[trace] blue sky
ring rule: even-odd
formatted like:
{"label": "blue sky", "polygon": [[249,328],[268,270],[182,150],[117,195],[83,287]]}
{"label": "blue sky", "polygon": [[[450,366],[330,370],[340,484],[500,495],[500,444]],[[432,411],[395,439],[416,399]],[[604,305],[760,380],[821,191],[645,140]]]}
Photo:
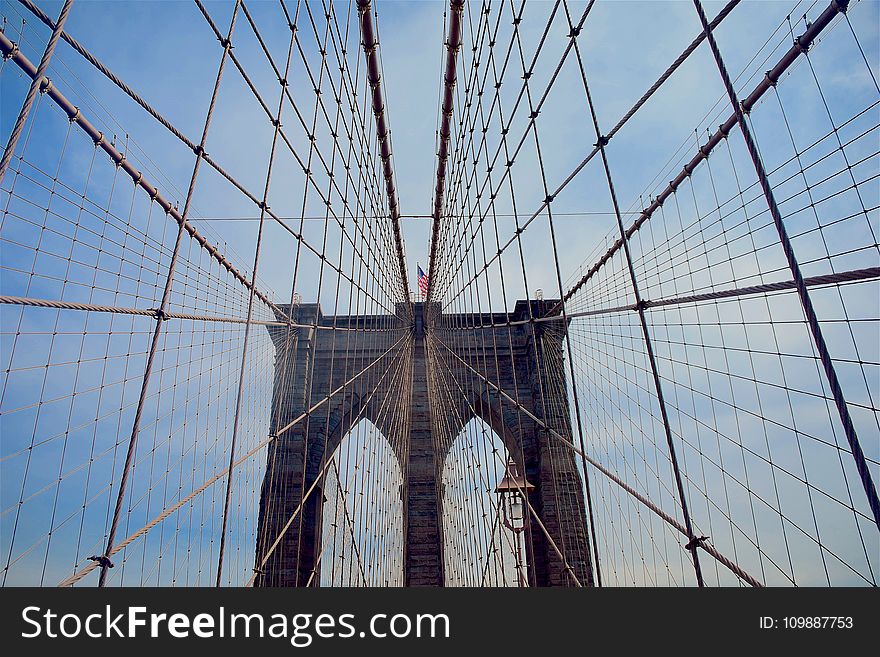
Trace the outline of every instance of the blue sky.
{"label": "blue sky", "polygon": [[[183,2],[90,2],[79,2],[69,20],[69,32],[192,139],[198,138],[219,56],[219,46],[193,3]],[[401,208],[404,214],[428,214],[432,196],[444,2],[393,2],[378,3],[381,48]],[[598,3],[588,21],[591,33],[582,46],[602,125],[610,127],[698,32],[698,21],[690,3],[610,3]],[[705,46],[698,51],[619,135],[611,152],[612,164],[628,171],[618,182],[621,204],[632,210],[656,174],[713,106],[727,113],[719,80]],[[193,162],[185,147],[62,43],[58,56],[118,122],[115,126],[101,110],[95,120],[106,119],[108,132],[128,137],[149,155],[157,170],[183,197]],[[252,191],[261,189],[271,130],[238,76],[231,70],[221,94],[209,153]],[[574,67],[567,65],[539,127],[546,149],[554,154],[545,164],[551,183],[560,180],[585,156],[595,138],[589,125],[581,121],[585,107]],[[793,2],[747,2],[721,25],[717,36],[731,70],[738,72],[789,11]],[[192,216],[255,216],[252,204],[205,171]],[[581,263],[612,224],[610,218],[558,218],[562,244],[578,246],[562,253],[565,263]],[[582,172],[573,190],[559,199],[559,211],[610,211],[597,165]],[[273,98],[271,73],[243,21],[237,28],[242,41],[238,53],[266,98]],[[250,267],[252,252],[238,245],[254,243],[255,225],[217,224],[207,228],[237,254],[244,269]],[[411,284],[415,279],[415,262],[427,263],[429,220],[403,220]],[[273,4],[257,2],[251,9],[269,46],[281,57],[286,31]],[[863,46],[876,52],[876,35],[868,28],[877,16],[876,2],[861,2],[853,9],[854,25],[863,31]],[[552,4],[530,3],[523,31],[526,50],[531,46]],[[546,67],[539,67],[533,87],[540,88],[566,40],[554,33],[546,51]],[[266,272],[270,286],[285,298],[289,271],[279,264],[276,277]],[[35,40],[25,52],[38,62],[38,44],[47,32],[31,18],[28,31]],[[536,206],[527,175],[519,191],[521,211],[530,213]],[[298,211],[292,195],[279,195],[272,207],[291,217]],[[215,2],[207,4],[218,26],[228,25],[229,5]],[[6,0],[7,31],[14,33],[23,7]],[[16,108],[18,93],[5,93],[4,116]],[[552,290],[555,284],[537,274],[534,286]],[[61,3],[47,1],[40,6],[54,17]],[[722,4],[709,2],[706,11],[713,16]],[[580,15],[582,4],[571,4],[572,15]],[[67,90],[72,98],[82,94],[82,88]],[[283,257],[270,252],[265,263]]]}
{"label": "blue sky", "polygon": [[[198,141],[221,49],[193,2],[76,2],[66,29],[193,141]],[[431,210],[445,2],[381,1],[377,6],[385,91],[402,214],[425,215]],[[705,43],[615,138],[608,151],[622,210],[638,211],[678,170],[730,111],[715,65]],[[598,2],[579,42],[602,128],[609,129],[700,31],[691,2]],[[50,71],[59,88],[103,131],[110,135],[172,201],[183,202],[194,159],[190,151],[62,42]],[[769,227],[751,234],[765,247],[760,262],[740,260],[736,267],[719,251],[701,261],[695,246],[706,234],[686,230],[667,207],[652,223],[659,231],[634,241],[635,262],[648,298],[789,278]],[[92,173],[90,197],[124,217],[134,210],[143,233],[138,243],[151,267],[142,266],[137,286],[109,279],[113,294],[59,286],[50,277],[58,263],[38,262],[44,276],[26,278],[12,271],[25,255],[6,249],[2,293],[147,307],[156,300],[169,235],[162,216],[151,216],[144,197],[115,189],[112,169],[105,162]],[[850,18],[875,78],[861,60],[845,22],[824,36],[810,57],[834,122],[841,123],[877,98],[880,2],[865,0],[851,8]],[[743,2],[716,32],[721,50],[743,96],[791,43],[786,15],[795,35],[826,6],[826,2]],[[261,194],[272,130],[238,73],[227,68],[206,151],[255,195]],[[769,171],[791,159],[793,151],[780,109],[783,105],[799,149],[828,132],[830,124],[809,67],[801,61],[779,87],[779,96],[768,94],[750,118]],[[801,197],[782,204],[807,276],[875,265],[877,212],[821,230],[820,241]],[[569,59],[537,123],[550,187],[555,187],[589,152],[596,137],[589,122],[578,70]],[[824,403],[815,404],[807,393],[821,394],[821,379],[812,363],[809,335],[786,329],[784,349],[809,358],[759,366],[760,375],[801,390],[794,401],[764,389],[765,413],[778,419],[786,435],[799,432],[840,439]],[[190,218],[243,272],[251,269],[257,222],[205,221],[201,218],[256,216],[254,205],[208,167],[202,168]],[[501,300],[499,274],[493,270],[477,297],[493,292],[493,309],[502,309],[542,287],[547,298],[559,296],[546,217],[542,215],[526,232],[528,288],[518,275],[519,260],[506,259],[507,297]],[[562,282],[572,281],[617,237],[611,214],[555,218]],[[715,206],[710,181],[721,200],[736,197],[736,171],[745,187],[754,179],[740,141],[731,142],[730,159],[713,158],[712,182],[705,167],[694,176],[693,198],[683,214],[700,214]],[[214,297],[225,283],[197,278],[209,265],[194,253],[181,272],[191,296],[172,299],[178,308],[244,316],[246,297],[239,289],[220,301]],[[290,298],[295,240],[276,227],[269,227],[260,266],[261,287],[280,303]],[[598,158],[554,202],[553,211],[610,213],[611,205]],[[28,160],[48,171],[57,164],[68,126],[55,109],[40,104],[27,148]],[[298,218],[302,213],[303,176],[288,153],[279,154],[268,204],[281,216]],[[854,324],[854,337],[829,320],[827,328],[836,357],[877,361],[877,321]],[[235,51],[265,98],[277,102],[277,83],[246,23],[239,18]],[[525,148],[513,172],[518,212],[530,216],[543,197],[534,148]],[[28,82],[7,62],[0,78],[0,138],[5,143]],[[417,261],[427,270],[430,220],[402,219],[410,286],[415,289]],[[290,34],[274,2],[248,4],[271,52],[281,58]],[[875,409],[880,392],[876,367],[865,372],[841,363],[847,396]],[[608,306],[627,298],[626,278],[613,275],[575,300],[573,310]],[[62,162],[62,177],[73,189],[85,182],[90,145],[74,131]],[[542,90],[568,39],[562,22],[555,22],[531,86]],[[120,354],[144,348],[149,319],[131,320],[127,329],[92,316],[87,329],[97,334],[129,330],[133,341],[117,346]],[[530,1],[522,29],[523,49],[531,53],[553,4]],[[817,449],[806,456],[822,487],[845,495],[846,476],[825,467],[829,454]],[[878,317],[876,287],[847,288],[846,306],[867,320]],[[869,158],[857,171],[866,179],[877,172],[876,131],[847,149],[851,158]],[[308,302],[318,297],[318,260],[304,254],[296,291]],[[36,63],[49,32],[28,14],[22,50]],[[24,337],[14,366],[46,362],[45,339]],[[602,382],[589,379],[601,361],[584,366],[599,433],[614,424],[602,418]],[[797,311],[778,299],[772,307],[750,308],[755,325],[796,317]],[[880,459],[875,413],[857,411],[870,459]],[[24,8],[15,1],[1,0],[6,34],[17,42]],[[828,218],[858,214],[860,201],[850,192],[825,205]],[[836,183],[817,183],[842,167],[838,156],[810,168],[810,183],[832,192]],[[658,246],[680,255],[686,265],[661,276],[653,256]],[[742,408],[727,413],[695,403],[694,410],[730,427],[743,419]],[[842,302],[832,294],[815,293],[822,319],[840,318]],[[845,140],[877,124],[877,107],[840,131]],[[124,400],[136,387],[139,362],[133,357],[116,393]],[[345,299],[336,307],[335,285],[323,283],[320,300],[326,313],[348,311]],[[223,354],[205,362],[205,372],[215,364],[223,382],[234,376],[235,359]],[[221,31],[228,26],[232,3],[208,2],[207,8]],[[294,92],[309,112],[313,98],[300,71],[292,76]],[[312,244],[322,243],[324,222],[308,220],[303,234]],[[261,334],[253,358],[262,368],[272,355],[268,338]],[[667,379],[676,381],[676,349],[688,350],[669,338]],[[40,383],[9,385],[23,406]],[[7,437],[22,429],[13,418],[4,435],[4,455],[22,446]],[[773,352],[778,335],[763,332],[750,342]],[[734,344],[736,327],[698,338]],[[52,319],[29,314],[29,331],[51,329]],[[877,180],[862,186],[869,206],[878,205]],[[304,215],[323,214],[325,207],[311,194]],[[501,241],[513,235],[513,219],[499,218]],[[804,184],[796,176],[778,189],[795,195]],[[42,0],[38,5],[54,18],[62,3]],[[6,311],[4,346],[18,317]],[[797,467],[793,443],[778,456]],[[195,346],[183,339],[178,356],[189,359]],[[699,431],[681,427],[681,435],[699,445]],[[501,98],[511,106],[516,85],[507,84]],[[130,420],[127,410],[109,418],[121,426]],[[795,171],[791,163],[775,174],[780,182]],[[723,3],[706,2],[707,13],[714,17]],[[307,144],[287,118],[297,147]],[[357,47],[356,22],[351,23],[349,46]],[[661,239],[660,226],[683,233]],[[87,328],[65,315],[73,333]],[[585,3],[573,2],[570,12],[579,17]],[[672,325],[686,323],[682,316],[664,315]],[[89,278],[89,271],[71,271],[70,279]],[[501,199],[496,211],[510,212],[510,201]],[[613,395],[627,384],[605,382]],[[521,115],[514,119],[514,132],[526,127]],[[804,157],[818,161],[824,145]],[[153,431],[159,439],[164,425],[157,418]],[[90,405],[66,411],[90,415]],[[172,363],[169,376],[186,378]],[[267,390],[254,392],[255,407]],[[367,302],[359,311],[380,311]],[[97,337],[95,354],[107,346]],[[264,428],[254,419],[255,434]]]}
{"label": "blue sky", "polygon": [[[219,46],[192,2],[90,2],[78,3],[69,20],[69,32],[192,139],[198,138],[219,55]],[[379,2],[381,48],[401,208],[404,214],[428,214],[432,195],[444,2]],[[612,126],[698,31],[698,21],[689,2],[617,3],[598,3],[588,21],[592,33],[582,46],[602,126]],[[618,136],[611,163],[628,171],[617,183],[622,205],[631,210],[672,153],[692,135],[704,116],[714,107],[728,113],[713,62],[703,46]],[[185,147],[62,43],[59,57],[119,123],[107,122],[108,132],[128,137],[148,153],[156,168],[183,195],[193,164]],[[271,131],[238,76],[231,70],[221,94],[210,153],[251,190],[260,190]],[[567,65],[539,127],[546,149],[554,154],[545,164],[551,184],[562,179],[586,154],[595,138],[589,125],[581,121],[585,107],[575,68]],[[793,2],[747,2],[724,22],[717,35],[731,70],[737,73],[792,8]],[[252,205],[206,172],[193,216],[255,216]],[[572,193],[559,198],[559,211],[610,211],[597,165],[582,172]],[[562,244],[578,244],[577,252],[563,254],[566,263],[583,262],[588,252],[583,247],[613,227],[609,219],[559,218]],[[243,20],[238,30],[243,42],[238,53],[262,92],[270,99],[271,74]],[[429,220],[404,220],[404,233],[412,281],[417,261],[427,265]],[[286,27],[278,19],[273,3],[255,3],[252,10],[271,50],[283,54]],[[253,254],[237,244],[252,243],[255,227],[219,223],[209,228],[238,253],[245,268],[249,267]],[[869,55],[877,49],[876,36],[869,28],[878,16],[876,2],[861,2],[851,12]],[[523,30],[527,51],[552,4],[539,2],[529,5]],[[544,67],[539,67],[533,87],[540,88],[566,41],[560,34],[551,34]],[[37,45],[47,32],[33,19],[28,23],[33,45],[24,48],[34,61],[39,60]],[[7,0],[4,4],[9,33],[14,33],[23,7]],[[230,6],[216,2],[207,4],[218,26],[227,26]],[[522,186],[521,211],[528,214],[536,207],[526,178]],[[296,215],[294,198],[280,196],[272,208],[283,208],[286,216]],[[269,282],[280,295],[286,270]],[[4,108],[17,106],[17,93],[5,93]],[[40,4],[49,15],[57,15],[58,1]],[[714,16],[721,3],[706,3],[707,13]],[[539,279],[534,286],[549,288],[552,282]],[[582,4],[571,4],[572,15],[579,15]]]}

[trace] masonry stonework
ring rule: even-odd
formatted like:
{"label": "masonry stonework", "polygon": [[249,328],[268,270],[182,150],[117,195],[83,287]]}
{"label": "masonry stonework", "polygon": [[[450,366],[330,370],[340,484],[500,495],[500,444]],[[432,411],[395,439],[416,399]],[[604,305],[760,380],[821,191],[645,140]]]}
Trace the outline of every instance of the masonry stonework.
{"label": "masonry stonework", "polygon": [[[443,436],[455,437],[475,415],[489,424],[535,486],[528,500],[543,528],[530,516],[526,547],[529,583],[535,586],[567,586],[592,583],[582,483],[572,451],[498,392],[487,380],[518,401],[522,408],[571,441],[572,435],[564,366],[562,322],[523,322],[531,316],[540,317],[556,305],[554,300],[518,302],[509,317],[499,314],[438,315],[437,309],[413,303],[413,317],[407,322],[392,316],[324,316],[317,304],[299,304],[292,309],[291,320],[301,328],[269,327],[277,352],[271,431],[280,435],[270,445],[261,496],[256,556],[259,586],[318,586],[321,543],[322,467],[351,428],[365,417],[387,436],[403,425],[403,434],[391,442],[403,472],[404,538],[404,585],[409,586],[444,586],[444,567],[441,477],[449,439],[433,435],[429,387],[441,381],[435,367],[458,388]],[[402,389],[388,377],[408,377],[411,381],[412,399],[386,398],[387,391]],[[399,359],[397,341],[411,330],[412,359]],[[268,561],[260,567],[263,557],[276,542]]]}

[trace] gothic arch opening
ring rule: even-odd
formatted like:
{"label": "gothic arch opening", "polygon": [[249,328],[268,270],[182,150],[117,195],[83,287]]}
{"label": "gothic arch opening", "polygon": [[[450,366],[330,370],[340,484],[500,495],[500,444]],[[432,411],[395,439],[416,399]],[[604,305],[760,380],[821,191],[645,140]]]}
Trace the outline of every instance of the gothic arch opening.
{"label": "gothic arch opening", "polygon": [[403,479],[401,468],[392,446],[382,432],[369,419],[361,419],[345,436],[334,451],[324,475],[320,551],[320,586],[403,586],[403,504],[401,498]]}
{"label": "gothic arch opening", "polygon": [[486,421],[475,416],[462,429],[446,453],[442,468],[441,487],[445,586],[528,586],[528,579],[526,562],[526,538],[524,532],[514,531],[506,526],[496,489],[505,476],[508,452],[502,440]]}

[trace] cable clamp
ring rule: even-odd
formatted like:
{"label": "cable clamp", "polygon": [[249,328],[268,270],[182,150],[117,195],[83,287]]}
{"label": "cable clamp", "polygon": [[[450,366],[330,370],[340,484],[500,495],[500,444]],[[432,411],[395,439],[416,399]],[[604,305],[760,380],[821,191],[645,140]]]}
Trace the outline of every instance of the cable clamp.
{"label": "cable clamp", "polygon": [[104,555],[95,555],[87,557],[87,559],[96,563],[103,568],[114,568],[115,566],[108,556]]}
{"label": "cable clamp", "polygon": [[14,58],[19,51],[20,50],[18,44],[13,41],[11,46],[10,51],[3,56],[3,59],[6,60]]}
{"label": "cable clamp", "polygon": [[39,90],[42,95],[49,92],[54,88],[52,81],[48,77],[44,77],[41,81]]}
{"label": "cable clamp", "polygon": [[80,111],[78,107],[75,106],[74,109],[75,110],[74,114],[68,117],[70,122],[73,123],[78,121],[80,115]]}
{"label": "cable clamp", "polygon": [[598,148],[604,148],[609,142],[609,137],[604,135],[600,135],[598,139],[594,146]]}
{"label": "cable clamp", "polygon": [[685,550],[692,551],[703,544],[703,543],[710,538],[707,536],[693,537],[684,547]]}
{"label": "cable clamp", "polygon": [[164,321],[169,318],[167,313],[161,308],[152,308],[148,310],[157,320]]}

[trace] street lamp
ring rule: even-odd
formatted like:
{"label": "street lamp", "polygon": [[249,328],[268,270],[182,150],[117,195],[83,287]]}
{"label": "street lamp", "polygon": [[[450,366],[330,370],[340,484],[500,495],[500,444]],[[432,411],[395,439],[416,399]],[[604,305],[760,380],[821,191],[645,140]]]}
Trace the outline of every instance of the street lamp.
{"label": "street lamp", "polygon": [[513,459],[509,459],[505,475],[495,490],[499,497],[499,505],[501,509],[501,519],[504,526],[516,533],[522,532],[525,528],[524,501],[523,496],[531,492],[535,487],[519,474],[516,463]]}
{"label": "street lamp", "polygon": [[501,509],[501,520],[504,526],[513,533],[515,555],[518,586],[523,587],[529,585],[523,572],[523,557],[521,547],[520,535],[525,529],[524,503],[528,504],[527,495],[536,487],[519,474],[514,459],[509,459],[504,477],[494,491],[499,495],[499,505]]}

